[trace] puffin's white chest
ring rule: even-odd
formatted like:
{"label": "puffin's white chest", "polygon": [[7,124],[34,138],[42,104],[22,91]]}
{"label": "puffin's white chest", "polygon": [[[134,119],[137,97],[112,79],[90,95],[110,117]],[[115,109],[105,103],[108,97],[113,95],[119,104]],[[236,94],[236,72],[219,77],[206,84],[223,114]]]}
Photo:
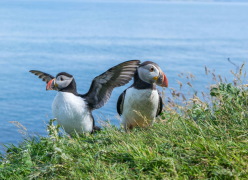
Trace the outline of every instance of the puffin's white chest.
{"label": "puffin's white chest", "polygon": [[123,106],[122,120],[122,124],[129,126],[137,126],[144,127],[152,123],[156,115],[158,107],[159,101],[159,95],[157,90],[147,90],[149,89],[142,90],[138,90],[134,88],[130,88],[128,89],[127,89]]}
{"label": "puffin's white chest", "polygon": [[86,132],[91,132],[93,127],[93,122],[92,117],[83,98],[82,98],[71,93],[65,92],[58,92],[53,102],[52,107],[53,114],[55,118],[57,118],[58,123],[62,126],[67,133],[72,133],[75,131],[79,133]]}

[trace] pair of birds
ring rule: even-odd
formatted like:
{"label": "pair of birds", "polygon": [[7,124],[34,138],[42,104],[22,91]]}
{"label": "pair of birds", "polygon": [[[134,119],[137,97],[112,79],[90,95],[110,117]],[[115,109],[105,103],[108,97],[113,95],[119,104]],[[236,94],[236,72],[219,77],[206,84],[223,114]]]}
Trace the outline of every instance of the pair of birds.
{"label": "pair of birds", "polygon": [[114,88],[124,85],[130,81],[134,76],[134,83],[120,95],[117,104],[117,111],[122,117],[122,123],[126,131],[136,126],[145,127],[151,124],[156,116],[160,114],[163,106],[162,99],[156,88],[156,84],[163,87],[168,87],[168,81],[164,73],[156,63],[149,61],[147,61],[141,64],[139,60],[131,60],[119,64],[111,68],[102,74],[94,78],[91,84],[89,91],[83,95],[78,93],[75,80],[73,76],[65,72],[61,72],[55,77],[49,74],[35,70],[31,70],[30,72],[36,75],[47,83],[46,90],[56,90],[58,92],[53,102],[52,107],[53,115],[68,134],[72,134],[76,131],[77,133],[92,132],[99,129],[99,128],[95,126],[95,122],[92,115],[92,111],[101,107],[107,102]]}

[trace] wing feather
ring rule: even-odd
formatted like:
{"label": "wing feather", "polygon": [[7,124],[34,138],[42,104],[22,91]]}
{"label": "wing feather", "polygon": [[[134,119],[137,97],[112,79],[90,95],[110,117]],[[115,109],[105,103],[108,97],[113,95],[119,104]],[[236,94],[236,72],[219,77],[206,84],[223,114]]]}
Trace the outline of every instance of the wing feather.
{"label": "wing feather", "polygon": [[123,107],[126,91],[126,90],[123,92],[122,93],[119,97],[117,103],[117,111],[120,116],[121,116],[123,111]]}
{"label": "wing feather", "polygon": [[156,117],[160,115],[162,111],[163,107],[163,102],[161,94],[159,92],[159,96],[158,109],[157,110]]}
{"label": "wing feather", "polygon": [[124,85],[129,82],[132,78],[136,70],[140,63],[140,61],[138,60],[131,60],[122,63],[111,68],[97,77],[95,77],[88,92],[84,95],[82,95],[87,101],[90,108],[93,109],[97,109],[103,106],[108,100],[109,99],[114,88],[117,87]]}
{"label": "wing feather", "polygon": [[47,83],[52,79],[55,78],[51,75],[37,70],[30,70],[29,72],[33,73],[34,74]]}

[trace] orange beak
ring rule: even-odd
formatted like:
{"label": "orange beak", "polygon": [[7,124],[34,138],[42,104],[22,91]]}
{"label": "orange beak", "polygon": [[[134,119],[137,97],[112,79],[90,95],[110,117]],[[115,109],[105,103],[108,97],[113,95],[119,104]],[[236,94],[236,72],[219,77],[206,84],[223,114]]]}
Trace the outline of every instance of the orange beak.
{"label": "orange beak", "polygon": [[157,81],[156,80],[156,84],[162,87],[168,87],[168,80],[166,76],[162,71],[160,74],[160,76],[156,77]]}
{"label": "orange beak", "polygon": [[163,81],[161,82],[163,82],[161,86],[164,87],[168,87],[168,80],[166,76],[165,75],[164,73],[163,76]]}
{"label": "orange beak", "polygon": [[51,79],[47,84],[46,86],[46,90],[54,90],[55,84],[55,79]]}

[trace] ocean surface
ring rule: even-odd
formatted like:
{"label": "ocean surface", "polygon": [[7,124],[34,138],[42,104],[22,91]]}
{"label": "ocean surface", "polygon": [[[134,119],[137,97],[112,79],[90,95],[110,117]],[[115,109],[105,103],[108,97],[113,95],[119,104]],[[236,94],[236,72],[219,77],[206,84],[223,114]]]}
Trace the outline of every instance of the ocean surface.
{"label": "ocean surface", "polygon": [[[150,60],[159,64],[169,79],[169,88],[164,90],[166,94],[170,94],[171,88],[180,89],[177,82],[180,78],[178,74],[192,72],[195,76],[194,89],[198,91],[207,91],[207,87],[212,83],[211,76],[206,77],[204,67],[206,66],[210,69],[215,69],[215,73],[226,77],[228,81],[232,81],[233,77],[229,71],[237,68],[227,60],[229,59],[238,66],[248,61],[248,3],[242,2],[202,2],[130,1],[123,2],[119,1],[103,1],[47,0],[40,1],[28,0],[0,0],[0,144],[18,143],[22,140],[23,136],[11,121],[17,121],[26,127],[29,135],[36,134],[46,136],[46,125],[52,117],[51,105],[56,93],[55,91],[45,91],[45,83],[28,71],[33,69],[43,71],[53,75],[63,71],[73,74],[78,86],[79,93],[87,93],[93,78],[115,65],[127,60],[136,59],[143,61]],[[128,85],[115,89],[109,101],[104,107],[94,111],[94,116],[97,122],[106,120],[119,127],[119,122],[116,110],[116,102],[121,92],[131,84]],[[0,147],[2,151],[5,147]]]}

